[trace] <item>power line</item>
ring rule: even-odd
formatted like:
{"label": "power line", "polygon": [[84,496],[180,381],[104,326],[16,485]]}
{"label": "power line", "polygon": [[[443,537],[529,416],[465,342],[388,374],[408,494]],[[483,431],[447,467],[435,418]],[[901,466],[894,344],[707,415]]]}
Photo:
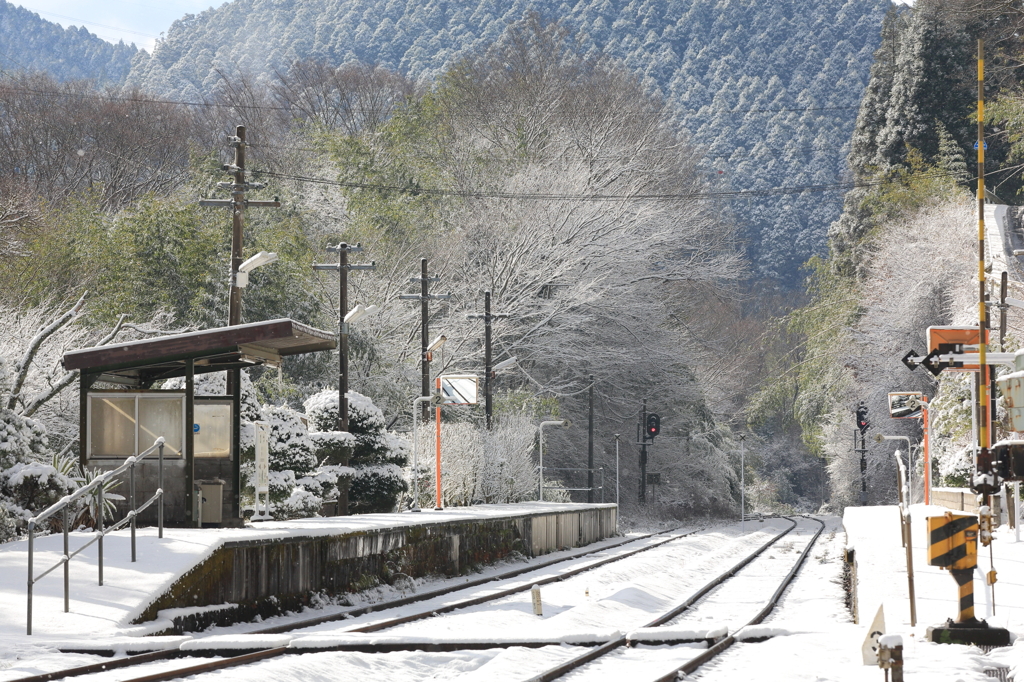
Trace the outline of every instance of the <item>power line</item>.
{"label": "power line", "polygon": [[[630,201],[641,200],[670,201],[741,197],[779,196],[836,191],[848,191],[852,189],[875,187],[885,184],[885,180],[782,187],[757,190],[712,191],[679,193],[595,195],[560,193],[530,193],[514,192],[455,190],[341,181],[262,170],[252,170],[253,174],[305,183],[317,184],[344,188],[396,193],[417,196],[445,197],[479,199],[503,199],[557,201]],[[951,173],[928,173],[923,177],[952,177]]]}
{"label": "power line", "polygon": [[[223,108],[260,111],[294,111],[298,108],[292,106],[241,104],[201,101],[201,102],[150,97],[121,97],[109,95],[50,91],[5,85],[0,85],[0,92],[32,94],[47,97],[74,97],[88,99],[96,99],[107,102],[114,101],[147,104],[175,104],[192,107]],[[850,110],[860,108],[854,105],[845,107],[806,107],[800,108],[711,110],[710,114],[757,113],[771,113]],[[365,113],[371,110],[355,107],[344,107],[351,111]],[[699,107],[692,110],[692,114],[699,114],[705,107]],[[605,107],[595,107],[595,110],[605,111]],[[672,113],[672,108],[666,107],[666,113]]]}

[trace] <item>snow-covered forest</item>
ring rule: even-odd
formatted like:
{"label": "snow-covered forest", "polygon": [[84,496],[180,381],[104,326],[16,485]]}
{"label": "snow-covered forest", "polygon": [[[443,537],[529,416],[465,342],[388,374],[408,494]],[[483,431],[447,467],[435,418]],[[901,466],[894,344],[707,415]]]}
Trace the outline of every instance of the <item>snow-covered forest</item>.
{"label": "snow-covered forest", "polygon": [[[857,501],[860,490],[860,464],[852,448],[854,407],[862,401],[868,408],[873,433],[921,438],[918,420],[889,420],[886,396],[889,391],[920,391],[931,398],[933,478],[937,485],[966,486],[972,458],[970,375],[945,372],[937,378],[922,370],[911,373],[900,360],[909,350],[926,348],[925,331],[929,325],[977,325],[977,213],[974,199],[978,37],[987,43],[986,99],[987,195],[990,204],[1020,204],[1021,34],[1024,12],[1006,2],[919,1],[911,12],[888,15],[850,145],[849,164],[858,186],[846,195],[843,215],[831,226],[829,257],[812,261],[808,304],[782,319],[777,332],[789,340],[770,349],[765,360],[772,376],[750,404],[753,422],[799,436],[829,469],[832,500],[837,506]],[[879,444],[868,438],[868,502],[881,503],[895,498],[895,468],[892,443]],[[1001,349],[1015,352],[1024,336],[1024,317],[1013,307],[1007,313],[1007,334]],[[989,296],[998,300],[1001,265],[988,274]],[[1012,436],[1001,409],[994,440]],[[1016,270],[1008,282],[1011,298],[1022,293]],[[998,310],[992,307],[994,348],[998,350]],[[1002,252],[997,240],[991,252]]]}
{"label": "snow-covered forest", "polygon": [[[485,289],[503,318],[494,324],[495,361],[516,357],[516,366],[495,377],[495,433],[468,437],[475,446],[449,449],[466,476],[448,494],[455,503],[530,498],[536,422],[549,417],[570,418],[577,426],[548,434],[545,457],[548,467],[585,466],[587,390],[594,376],[596,461],[614,486],[614,433],[624,435],[622,488],[625,505],[635,506],[637,459],[629,438],[643,397],[662,414],[664,426],[649,467],[663,474],[660,505],[675,516],[737,513],[737,467],[735,367],[719,362],[731,346],[729,310],[740,311],[739,288],[747,273],[730,218],[720,204],[695,199],[709,187],[667,104],[614,60],[589,57],[563,26],[529,14],[486,50],[468,58],[423,88],[382,67],[304,62],[277,76],[271,89],[244,81],[222,91],[215,107],[188,108],[35,75],[11,76],[3,109],[10,121],[0,141],[9,152],[4,179],[4,320],[14,329],[4,354],[24,378],[3,387],[11,429],[29,428],[30,407],[43,399],[36,419],[49,435],[11,449],[14,461],[36,460],[57,471],[50,452],[76,453],[76,387],[57,362],[66,349],[224,324],[229,223],[219,211],[198,208],[198,197],[215,195],[225,149],[211,138],[241,122],[250,130],[249,168],[284,204],[281,210],[250,213],[245,250],[273,250],[282,260],[253,273],[243,304],[243,322],[289,316],[331,331],[337,327],[337,290],[332,277],[312,271],[331,243],[360,241],[378,269],[352,275],[350,304],[378,305],[380,313],[354,326],[350,339],[351,387],[373,401],[363,410],[382,446],[366,446],[375,489],[395,483],[367,512],[397,505],[409,486],[394,473],[409,465],[405,438],[392,432],[410,428],[411,401],[419,392],[419,308],[398,299],[424,257],[451,298],[431,305],[431,326],[449,339],[432,364],[433,373],[482,372],[482,324],[466,316],[480,310]],[[283,515],[310,512],[344,478],[359,503],[360,468],[330,469],[329,421],[310,414],[315,396],[336,383],[336,359],[325,354],[286,362],[283,374],[254,372],[250,420],[270,420],[288,452],[271,461],[281,474],[271,495]],[[454,443],[482,427],[481,409],[448,410],[445,438]],[[31,330],[55,320],[56,329],[30,350]],[[309,414],[311,434],[302,437],[290,409]],[[174,136],[147,134],[170,125]],[[12,504],[9,509],[23,518],[28,508]]]}
{"label": "snow-covered forest", "polygon": [[0,68],[7,72],[32,71],[46,72],[59,80],[89,79],[102,84],[120,84],[127,78],[133,58],[139,51],[134,44],[127,45],[122,42],[114,45],[89,32],[86,28],[72,26],[65,29],[12,2],[0,0]]}
{"label": "snow-covered forest", "polygon": [[[571,30],[584,55],[614,58],[640,79],[644,89],[664,97],[692,144],[704,150],[698,170],[712,181],[706,190],[732,196],[744,246],[755,275],[798,288],[803,261],[826,252],[826,228],[840,213],[846,147],[889,3],[885,0],[792,0],[717,2],[709,0],[557,3],[520,0],[447,5],[442,3],[395,4],[381,0],[293,2],[239,0],[175,22],[151,54],[139,53],[127,82],[156,94],[191,101],[212,95],[229,79],[246,78],[264,86],[297,61],[312,60],[336,65],[356,61],[396,70],[418,83],[431,82],[464,56],[485,49],[527,11],[537,12],[545,21],[558,20]],[[765,191],[787,187],[785,194]]]}
{"label": "snow-covered forest", "polygon": [[[937,481],[961,485],[970,431],[963,377],[911,374],[899,361],[909,348],[922,348],[927,325],[970,323],[974,242],[970,187],[975,37],[990,43],[989,131],[992,201],[1018,203],[1024,94],[1018,81],[1022,11],[1007,3],[929,0],[896,11],[883,3],[672,3],[531,11],[525,6],[447,13],[323,2],[318,10],[242,0],[176,22],[151,55],[139,52],[122,87],[29,68],[0,73],[0,407],[5,428],[0,494],[14,520],[91,475],[74,469],[78,421],[75,377],[58,364],[64,351],[226,323],[230,224],[222,211],[199,207],[198,198],[220,196],[229,135],[239,123],[248,128],[248,170],[265,187],[252,198],[280,197],[282,208],[247,212],[244,250],[277,252],[281,260],[253,272],[243,300],[243,322],[288,317],[333,332],[338,326],[336,275],[312,270],[339,240],[364,245],[354,260],[377,265],[350,278],[349,304],[379,307],[350,330],[353,438],[333,431],[338,357],[328,352],[287,360],[282,372],[256,370],[249,376],[246,421],[271,421],[279,442],[272,499],[281,516],[311,513],[347,485],[353,512],[413,504],[411,482],[431,490],[432,472],[412,469],[412,402],[420,390],[419,306],[404,300],[425,257],[435,292],[453,294],[430,304],[430,329],[448,338],[431,362],[431,374],[483,372],[483,292],[492,294],[494,361],[516,360],[494,378],[495,430],[485,431],[482,407],[446,409],[442,436],[451,477],[442,493],[449,504],[532,499],[537,422],[553,418],[573,423],[545,433],[545,463],[564,470],[586,466],[589,389],[594,386],[596,464],[605,468],[606,500],[612,497],[616,434],[623,454],[620,485],[625,513],[638,513],[637,417],[642,399],[662,418],[647,470],[662,475],[649,511],[679,517],[737,515],[741,451],[745,451],[748,510],[811,509],[856,501],[860,469],[850,447],[853,405],[865,401],[879,430],[917,438],[916,423],[882,421],[887,391],[920,390],[932,397]],[[870,500],[894,496],[891,450],[869,442]],[[1024,321],[1011,311],[1006,350],[1024,340]],[[578,473],[564,472],[552,484],[579,488]],[[363,14],[378,10],[378,30],[369,31]]]}

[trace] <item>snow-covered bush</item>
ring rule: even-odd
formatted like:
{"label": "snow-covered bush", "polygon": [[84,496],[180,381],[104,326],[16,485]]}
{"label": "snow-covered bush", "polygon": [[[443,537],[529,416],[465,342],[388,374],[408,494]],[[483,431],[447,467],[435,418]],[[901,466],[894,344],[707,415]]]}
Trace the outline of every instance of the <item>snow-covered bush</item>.
{"label": "snow-covered bush", "polygon": [[64,465],[65,458],[57,458],[48,451],[46,433],[41,423],[6,409],[0,409],[0,506],[4,506],[14,519],[24,521],[79,487],[73,469]]}
{"label": "snow-covered bush", "polygon": [[353,391],[346,392],[349,408],[349,435],[334,431],[338,414],[338,391],[326,390],[312,396],[303,404],[313,433],[309,435],[318,445],[318,453],[323,455],[326,465],[346,465],[351,469],[348,496],[350,513],[388,512],[394,509],[400,496],[409,488],[402,470],[408,455],[408,446],[405,441],[388,432],[382,411],[368,397]]}
{"label": "snow-covered bush", "polygon": [[[482,503],[510,503],[537,498],[538,479],[535,466],[536,426],[527,416],[514,415],[497,420],[491,432],[466,422],[442,423],[441,442],[443,475],[442,480],[443,503],[447,506],[460,506]],[[433,505],[435,492],[435,451],[436,426],[426,423],[418,430],[419,506]],[[545,500],[568,501],[568,496],[556,489],[545,492]],[[554,478],[545,476],[549,486],[555,482]]]}

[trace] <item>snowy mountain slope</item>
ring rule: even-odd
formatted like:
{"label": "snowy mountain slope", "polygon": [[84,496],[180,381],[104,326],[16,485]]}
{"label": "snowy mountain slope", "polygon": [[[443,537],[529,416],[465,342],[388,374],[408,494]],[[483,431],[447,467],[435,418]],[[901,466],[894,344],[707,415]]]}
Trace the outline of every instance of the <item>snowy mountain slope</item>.
{"label": "snowy mountain slope", "polygon": [[45,71],[59,80],[87,78],[103,83],[120,83],[128,75],[132,57],[140,51],[134,45],[113,45],[80,27],[63,28],[59,25],[42,19],[39,15],[3,0],[0,0],[0,68],[10,71],[30,70]]}
{"label": "snowy mountain slope", "polygon": [[[584,0],[575,4],[538,0],[480,0],[475,4],[441,2],[403,3],[390,0],[236,0],[197,15],[187,15],[173,24],[153,52],[136,55],[128,82],[155,93],[190,100],[214,91],[224,74],[249,73],[266,80],[298,59],[312,58],[338,64],[353,60],[375,62],[427,81],[461,55],[489,44],[528,10],[536,10],[546,19],[562,19],[577,32],[585,48],[617,57],[678,106],[680,119],[698,145],[708,150],[706,169],[724,191],[829,185],[841,180],[848,141],[889,0],[726,0]],[[828,224],[839,215],[841,191],[746,196],[735,208],[747,220],[747,250],[757,273],[794,284],[800,279],[799,267],[810,255],[824,253]]]}

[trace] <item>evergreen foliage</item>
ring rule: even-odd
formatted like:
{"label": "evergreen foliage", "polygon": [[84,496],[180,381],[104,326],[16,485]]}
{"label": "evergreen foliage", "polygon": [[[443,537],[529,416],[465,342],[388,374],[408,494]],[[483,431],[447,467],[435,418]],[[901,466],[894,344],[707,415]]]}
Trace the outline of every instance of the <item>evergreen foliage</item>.
{"label": "evergreen foliage", "polygon": [[73,79],[91,79],[101,83],[122,83],[128,74],[133,57],[140,53],[134,44],[125,45],[123,41],[114,46],[83,28],[71,26],[65,29],[54,23],[45,20],[35,13],[4,0],[0,0],[0,67],[9,71],[44,71],[61,81]]}
{"label": "evergreen foliage", "polygon": [[407,464],[408,444],[387,431],[383,413],[370,399],[351,390],[346,395],[349,407],[349,436],[345,438],[334,430],[338,414],[338,392],[327,390],[310,397],[305,405],[311,428],[318,431],[312,435],[321,445],[321,454],[341,460],[337,453],[342,449],[348,450],[347,462],[328,459],[329,463],[347,464],[352,470],[349,486],[349,514],[393,511],[400,497],[408,488],[402,468]]}
{"label": "evergreen foliage", "polygon": [[274,72],[285,72],[296,62],[312,59],[338,66],[355,60],[399,70],[414,79],[434,80],[465,55],[480,53],[530,10],[547,20],[558,19],[578,36],[581,52],[591,57],[601,55],[618,60],[669,101],[694,143],[708,151],[703,171],[716,180],[715,189],[760,191],[780,187],[808,187],[783,196],[763,196],[735,206],[748,223],[744,237],[757,275],[774,278],[791,287],[799,281],[801,263],[825,251],[826,227],[839,213],[839,196],[812,189],[838,183],[844,169],[843,152],[880,35],[878,30],[889,3],[883,0],[740,0],[723,4],[709,0],[618,0],[565,5],[549,1],[487,0],[478,4],[407,4],[373,0],[319,0],[299,3],[270,0],[241,0],[176,21],[151,55],[143,53],[136,59],[129,82],[155,93],[190,100],[210,95],[227,79],[252,78],[269,86]]}

